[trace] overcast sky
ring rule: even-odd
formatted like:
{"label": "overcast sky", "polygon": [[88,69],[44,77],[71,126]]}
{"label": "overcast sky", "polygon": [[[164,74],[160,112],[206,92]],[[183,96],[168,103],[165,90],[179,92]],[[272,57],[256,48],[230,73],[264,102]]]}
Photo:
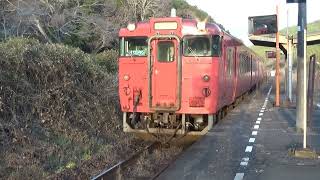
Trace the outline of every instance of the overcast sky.
{"label": "overcast sky", "polygon": [[[221,24],[235,36],[243,40],[247,45],[251,44],[248,40],[247,36],[248,36],[248,16],[269,15],[276,13],[276,4],[279,3],[280,11],[280,29],[287,27],[287,8],[289,11],[289,26],[297,25],[298,4],[286,4],[286,0],[187,0],[191,5],[195,5],[199,8],[205,11],[214,18],[215,21]],[[320,0],[307,0],[307,21],[312,22],[316,20],[320,20]]]}

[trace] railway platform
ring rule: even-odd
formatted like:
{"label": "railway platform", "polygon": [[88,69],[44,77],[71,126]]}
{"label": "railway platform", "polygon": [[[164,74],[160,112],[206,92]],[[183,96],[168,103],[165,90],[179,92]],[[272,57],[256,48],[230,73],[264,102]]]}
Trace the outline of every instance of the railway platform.
{"label": "railway platform", "polygon": [[[252,94],[234,109],[208,133],[202,138],[191,146],[157,178],[160,179],[211,180],[215,179],[220,180],[300,180],[302,179],[315,180],[320,180],[320,158],[318,157],[311,159],[292,157],[290,150],[296,147],[302,147],[303,134],[296,131],[295,127],[296,109],[280,108],[272,107],[274,90],[269,84],[262,87],[260,95]],[[320,110],[314,110],[312,119],[308,133],[308,147],[320,153]]]}

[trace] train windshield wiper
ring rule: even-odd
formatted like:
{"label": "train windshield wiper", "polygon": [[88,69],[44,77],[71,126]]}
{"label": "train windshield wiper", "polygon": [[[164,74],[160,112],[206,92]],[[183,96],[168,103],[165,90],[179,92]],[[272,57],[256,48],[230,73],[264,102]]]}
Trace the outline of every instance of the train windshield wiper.
{"label": "train windshield wiper", "polygon": [[194,56],[195,58],[199,58],[198,57],[196,53],[196,50],[191,48],[192,47],[188,47],[187,50],[190,52],[189,55]]}

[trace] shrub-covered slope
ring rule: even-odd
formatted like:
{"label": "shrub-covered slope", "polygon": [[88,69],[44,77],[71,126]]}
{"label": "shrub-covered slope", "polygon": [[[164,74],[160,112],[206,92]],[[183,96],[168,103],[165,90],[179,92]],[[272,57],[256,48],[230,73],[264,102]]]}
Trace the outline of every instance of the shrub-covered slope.
{"label": "shrub-covered slope", "polygon": [[122,132],[116,88],[116,77],[108,73],[103,67],[110,67],[106,62],[103,66],[96,65],[93,56],[88,55],[77,49],[59,45],[42,44],[34,40],[22,39],[14,39],[0,44],[0,174],[1,178],[24,179],[39,179],[43,177],[53,175],[67,169],[77,168],[77,171],[71,171],[71,175],[75,173],[86,178],[100,170],[81,164],[87,161],[94,163],[98,162],[103,164],[114,163],[116,159],[126,153],[130,149],[129,144],[132,139]]}

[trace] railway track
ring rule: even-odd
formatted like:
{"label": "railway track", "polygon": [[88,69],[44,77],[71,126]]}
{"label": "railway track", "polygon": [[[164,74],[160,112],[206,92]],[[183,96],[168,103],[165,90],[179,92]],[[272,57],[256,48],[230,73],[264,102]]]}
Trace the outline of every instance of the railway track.
{"label": "railway track", "polygon": [[[127,159],[125,160],[123,160],[118,163],[110,168],[105,170],[101,173],[90,179],[93,180],[120,180],[125,178],[124,175],[125,170],[131,166],[133,166],[140,157],[145,153],[151,153],[156,149],[158,149],[161,145],[161,143],[159,142],[153,142],[153,143],[149,145],[143,149],[139,151]],[[163,168],[162,172],[164,170]]]}
{"label": "railway track", "polygon": [[[169,144],[167,143],[162,143],[158,141],[150,144],[144,148],[125,160],[123,160],[118,163],[110,168],[104,170],[104,171],[97,175],[91,178],[91,180],[113,180],[132,179],[136,179],[136,177],[134,177],[134,173],[132,174],[131,168],[133,168],[138,164],[138,160],[144,155],[148,154],[148,155],[152,154],[155,150],[162,148],[163,151],[164,144]],[[167,163],[158,165],[156,170],[152,175],[145,177],[140,177],[137,179],[155,179],[164,171],[168,168],[171,163],[172,162],[177,158],[180,153],[176,155],[172,156],[172,160],[171,158]],[[242,100],[247,99],[247,97],[252,93],[248,93],[250,94],[244,95]],[[183,147],[182,149],[188,148],[187,147],[192,144],[188,144],[188,145]],[[220,117],[223,118],[224,116]],[[226,111],[225,114],[227,113]]]}

